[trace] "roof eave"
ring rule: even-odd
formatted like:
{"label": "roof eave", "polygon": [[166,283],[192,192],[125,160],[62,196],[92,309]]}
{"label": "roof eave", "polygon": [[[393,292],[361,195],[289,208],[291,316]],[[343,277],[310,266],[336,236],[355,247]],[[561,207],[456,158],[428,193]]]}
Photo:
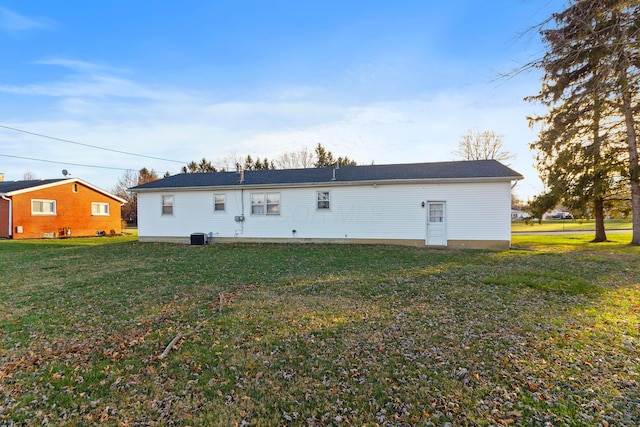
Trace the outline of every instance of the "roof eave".
{"label": "roof eave", "polygon": [[212,191],[246,189],[271,188],[292,188],[340,186],[386,185],[411,184],[431,184],[454,183],[477,182],[508,182],[525,179],[522,175],[514,175],[516,176],[496,177],[476,177],[454,178],[434,178],[400,179],[376,180],[340,181],[325,181],[302,183],[244,184],[226,185],[188,186],[145,188],[136,189],[135,187],[128,189],[128,191],[139,193],[166,192],[174,191],[178,190],[183,191]]}
{"label": "roof eave", "polygon": [[57,186],[69,183],[77,182],[91,189],[115,200],[125,205],[128,201],[117,196],[99,188],[89,183],[78,178],[68,178],[70,179],[65,179],[47,183],[43,183],[42,185],[38,185],[4,193],[4,195],[10,197],[22,194]]}

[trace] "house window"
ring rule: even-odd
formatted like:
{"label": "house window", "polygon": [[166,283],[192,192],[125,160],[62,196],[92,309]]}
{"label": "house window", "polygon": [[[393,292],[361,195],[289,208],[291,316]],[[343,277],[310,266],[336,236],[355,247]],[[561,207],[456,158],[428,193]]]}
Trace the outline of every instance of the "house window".
{"label": "house window", "polygon": [[317,208],[318,210],[325,209],[330,209],[330,192],[326,191],[318,191],[317,194]]}
{"label": "house window", "polygon": [[76,183],[74,183],[72,187],[72,189],[73,193],[77,193],[78,191],[78,184]]}
{"label": "house window", "polygon": [[56,215],[56,200],[42,200],[32,199],[32,215]]}
{"label": "house window", "polygon": [[260,193],[258,194],[251,194],[251,213],[254,215],[262,215],[265,213],[264,204],[264,194]]}
{"label": "house window", "polygon": [[214,197],[214,211],[225,211],[225,194],[215,194]]}
{"label": "house window", "polygon": [[280,193],[268,193],[266,194],[267,202],[267,215],[279,215],[280,213]]}
{"label": "house window", "polygon": [[93,201],[91,205],[92,207],[92,215],[95,216],[109,216],[109,203],[94,202]]}
{"label": "house window", "polygon": [[162,196],[162,215],[173,215],[173,205],[174,201],[172,195],[164,195],[166,196]]}
{"label": "house window", "polygon": [[280,215],[280,193],[252,193],[251,196],[251,213],[254,215]]}

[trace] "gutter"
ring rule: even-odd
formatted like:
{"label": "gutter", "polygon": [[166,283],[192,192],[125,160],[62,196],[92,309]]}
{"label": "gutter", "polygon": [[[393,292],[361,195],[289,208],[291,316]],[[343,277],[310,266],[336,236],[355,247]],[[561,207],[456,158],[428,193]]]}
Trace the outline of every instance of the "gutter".
{"label": "gutter", "polygon": [[12,220],[12,200],[11,198],[7,198],[5,194],[1,194],[3,195],[0,195],[0,198],[9,202],[8,223],[8,237],[12,238],[13,231]]}

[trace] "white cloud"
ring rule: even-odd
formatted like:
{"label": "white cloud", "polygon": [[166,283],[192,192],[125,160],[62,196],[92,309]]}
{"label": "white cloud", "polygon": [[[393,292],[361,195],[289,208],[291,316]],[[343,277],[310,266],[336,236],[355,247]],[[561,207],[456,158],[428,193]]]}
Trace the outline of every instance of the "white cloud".
{"label": "white cloud", "polygon": [[[471,128],[494,131],[504,136],[506,149],[518,156],[512,167],[526,176],[528,185],[519,184],[525,198],[541,190],[527,145],[534,137],[524,120],[529,108],[516,93],[527,93],[530,88],[507,85],[503,87],[468,86],[463,89],[448,89],[432,96],[416,94],[415,99],[380,102],[325,101],[313,97],[323,91],[301,91],[298,96],[240,101],[221,101],[205,94],[194,95],[191,90],[160,86],[153,87],[100,70],[103,74],[94,74],[95,66],[85,62],[56,60],[55,64],[74,69],[76,73],[64,80],[27,86],[0,87],[0,91],[26,95],[49,96],[55,100],[49,119],[2,123],[14,127],[78,142],[178,161],[182,163],[165,162],[76,146],[0,129],[0,141],[4,154],[32,153],[30,157],[84,164],[136,169],[146,167],[162,174],[166,171],[177,173],[183,163],[203,158],[213,161],[235,155],[275,158],[284,152],[315,147],[319,142],[337,155],[345,155],[364,164],[427,162],[450,160],[461,135]],[[8,179],[20,179],[27,170],[40,178],[58,177],[62,165],[1,159],[0,164]],[[70,166],[71,173],[108,190],[115,185],[122,172]]]}
{"label": "white cloud", "polygon": [[0,86],[0,92],[24,95],[57,97],[61,98],[72,97],[78,98],[109,97],[136,98],[159,100],[165,99],[163,96],[165,92],[160,92],[150,87],[144,86],[131,81],[113,76],[96,74],[85,75],[72,77],[64,81],[48,83],[34,84],[22,86]]}
{"label": "white cloud", "polygon": [[74,71],[80,73],[85,72],[97,72],[108,73],[119,72],[117,73],[127,72],[128,70],[81,60],[62,58],[56,58],[52,58],[39,60],[34,62],[35,64],[44,65],[60,66]]}
{"label": "white cloud", "polygon": [[24,16],[3,7],[0,7],[0,30],[1,30],[11,35],[15,35],[26,32],[38,30],[48,30],[53,29],[54,24],[50,19],[42,18],[32,18]]}

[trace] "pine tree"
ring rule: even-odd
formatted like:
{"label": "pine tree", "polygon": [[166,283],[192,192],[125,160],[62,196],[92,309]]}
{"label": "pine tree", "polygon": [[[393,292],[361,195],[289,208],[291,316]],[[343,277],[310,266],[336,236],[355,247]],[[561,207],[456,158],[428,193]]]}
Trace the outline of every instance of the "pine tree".
{"label": "pine tree", "polygon": [[[640,188],[638,182],[638,155],[635,116],[638,106],[637,96],[640,79],[638,44],[640,7],[637,2],[618,0],[574,0],[567,9],[553,16],[554,27],[541,32],[548,49],[544,58],[533,64],[546,72],[540,94],[529,99],[540,101],[551,109],[547,115],[532,120],[544,124],[539,138],[531,147],[538,151],[539,169],[550,190],[557,197],[579,206],[588,200],[592,203],[597,222],[596,241],[606,240],[603,218],[603,208],[607,195],[614,192],[615,176],[626,176],[631,189],[633,218],[633,233],[632,244],[640,244]],[[621,152],[620,131],[626,132],[626,153]],[[621,174],[621,161],[626,163],[626,171]]]}

